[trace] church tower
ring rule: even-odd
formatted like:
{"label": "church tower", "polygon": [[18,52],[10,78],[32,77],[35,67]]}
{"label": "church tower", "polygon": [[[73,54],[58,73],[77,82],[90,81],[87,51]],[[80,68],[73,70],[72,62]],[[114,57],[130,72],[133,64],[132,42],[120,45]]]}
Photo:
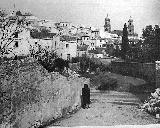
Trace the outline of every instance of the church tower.
{"label": "church tower", "polygon": [[107,13],[107,17],[105,19],[104,31],[106,31],[110,33],[111,31],[110,19],[109,18]]}
{"label": "church tower", "polygon": [[131,16],[130,15],[130,19],[128,21],[128,35],[133,35],[134,33],[134,29],[133,20]]}

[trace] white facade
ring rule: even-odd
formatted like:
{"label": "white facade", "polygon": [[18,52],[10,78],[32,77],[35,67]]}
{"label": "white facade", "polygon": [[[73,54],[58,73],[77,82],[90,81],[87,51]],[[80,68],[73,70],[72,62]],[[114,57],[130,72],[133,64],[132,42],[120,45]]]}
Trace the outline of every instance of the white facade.
{"label": "white facade", "polygon": [[97,39],[96,42],[96,47],[104,47],[102,46],[107,43],[106,42],[104,39]]}
{"label": "white facade", "polygon": [[76,57],[77,55],[77,46],[76,41],[60,41],[58,48],[56,51],[58,56],[65,60],[70,60],[72,57]]}
{"label": "white facade", "polygon": [[31,52],[29,51],[30,47],[30,30],[26,29],[23,29],[21,33],[18,34],[18,38],[14,38],[14,39],[9,45],[7,48],[9,52],[8,53],[6,56],[9,57],[11,57],[15,55],[19,56],[23,55],[27,55]]}
{"label": "white facade", "polygon": [[97,40],[94,39],[90,40],[90,41],[89,45],[88,50],[95,50],[96,45],[96,41]]}
{"label": "white facade", "polygon": [[59,25],[61,27],[67,28],[71,28],[71,23],[69,22],[60,22]]}
{"label": "white facade", "polygon": [[50,51],[54,51],[58,50],[60,43],[59,45],[60,39],[61,38],[57,35],[56,34],[53,38],[49,38],[39,39],[31,39],[30,42],[31,46],[36,50],[37,50],[39,44],[43,49],[46,49]]}

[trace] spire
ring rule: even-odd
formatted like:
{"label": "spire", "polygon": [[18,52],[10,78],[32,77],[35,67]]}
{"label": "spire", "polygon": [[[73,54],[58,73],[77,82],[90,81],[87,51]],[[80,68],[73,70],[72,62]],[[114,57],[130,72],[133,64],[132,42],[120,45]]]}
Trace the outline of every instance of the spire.
{"label": "spire", "polygon": [[131,15],[128,21],[129,22],[133,22],[132,16]]}
{"label": "spire", "polygon": [[15,11],[15,2],[13,6],[14,8]]}
{"label": "spire", "polygon": [[110,21],[110,19],[108,13],[107,14],[107,18],[106,16],[105,20]]}
{"label": "spire", "polygon": [[130,19],[132,19],[132,16],[130,16]]}

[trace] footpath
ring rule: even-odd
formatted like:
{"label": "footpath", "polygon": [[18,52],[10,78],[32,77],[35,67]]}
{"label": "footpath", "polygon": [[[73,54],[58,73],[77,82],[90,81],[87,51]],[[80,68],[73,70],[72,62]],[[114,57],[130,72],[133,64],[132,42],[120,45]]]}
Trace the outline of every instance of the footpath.
{"label": "footpath", "polygon": [[[158,123],[158,119],[157,119],[153,116],[152,116],[145,112],[140,109],[140,105],[142,105],[142,99],[143,99],[147,98],[145,94],[141,94],[135,95],[129,92],[121,91],[123,92],[115,91],[101,91],[94,89],[96,88],[91,88],[91,101],[90,108],[88,109],[81,109],[77,112],[66,117],[62,119],[61,119],[48,127],[46,128],[51,128],[60,126],[61,127],[78,127],[76,128],[83,127],[93,127],[98,128],[104,126],[108,128],[147,128],[145,127],[154,128],[160,128],[160,126]],[[113,78],[117,79],[120,86],[121,88],[121,84],[124,91],[128,85],[131,85],[135,87],[141,85],[145,84],[145,81],[144,81],[140,79],[129,77],[111,73],[107,73],[106,75],[108,75]]]}
{"label": "footpath", "polygon": [[58,121],[54,124],[47,128],[51,128],[55,126],[67,127],[88,126],[107,126],[126,125],[134,125],[134,126],[134,128],[138,128],[135,125],[146,125],[153,124],[149,126],[154,126],[154,128],[158,127],[160,128],[160,126],[156,124],[158,122],[158,120],[148,114],[140,109],[139,108],[140,103],[141,105],[141,101],[134,95],[130,93],[126,92],[107,91],[103,92],[98,91],[93,89],[92,91],[91,89],[91,104],[89,109],[80,109],[77,113],[70,115],[64,119],[62,119]]}

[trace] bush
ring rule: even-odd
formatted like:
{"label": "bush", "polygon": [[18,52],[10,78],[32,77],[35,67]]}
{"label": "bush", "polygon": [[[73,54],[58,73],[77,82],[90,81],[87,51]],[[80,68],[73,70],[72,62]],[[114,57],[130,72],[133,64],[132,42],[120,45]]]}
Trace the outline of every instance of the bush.
{"label": "bush", "polygon": [[108,78],[110,77],[104,74],[105,73],[101,73],[97,76],[95,76],[91,79],[91,83],[93,87],[94,86],[97,88],[95,89],[102,90],[113,90],[117,89],[117,84],[118,86],[117,81],[117,80],[113,78]]}
{"label": "bush", "polygon": [[117,86],[117,80],[112,78],[108,78],[106,79],[102,79],[102,82],[101,80],[100,84],[97,89],[100,90],[115,90]]}

